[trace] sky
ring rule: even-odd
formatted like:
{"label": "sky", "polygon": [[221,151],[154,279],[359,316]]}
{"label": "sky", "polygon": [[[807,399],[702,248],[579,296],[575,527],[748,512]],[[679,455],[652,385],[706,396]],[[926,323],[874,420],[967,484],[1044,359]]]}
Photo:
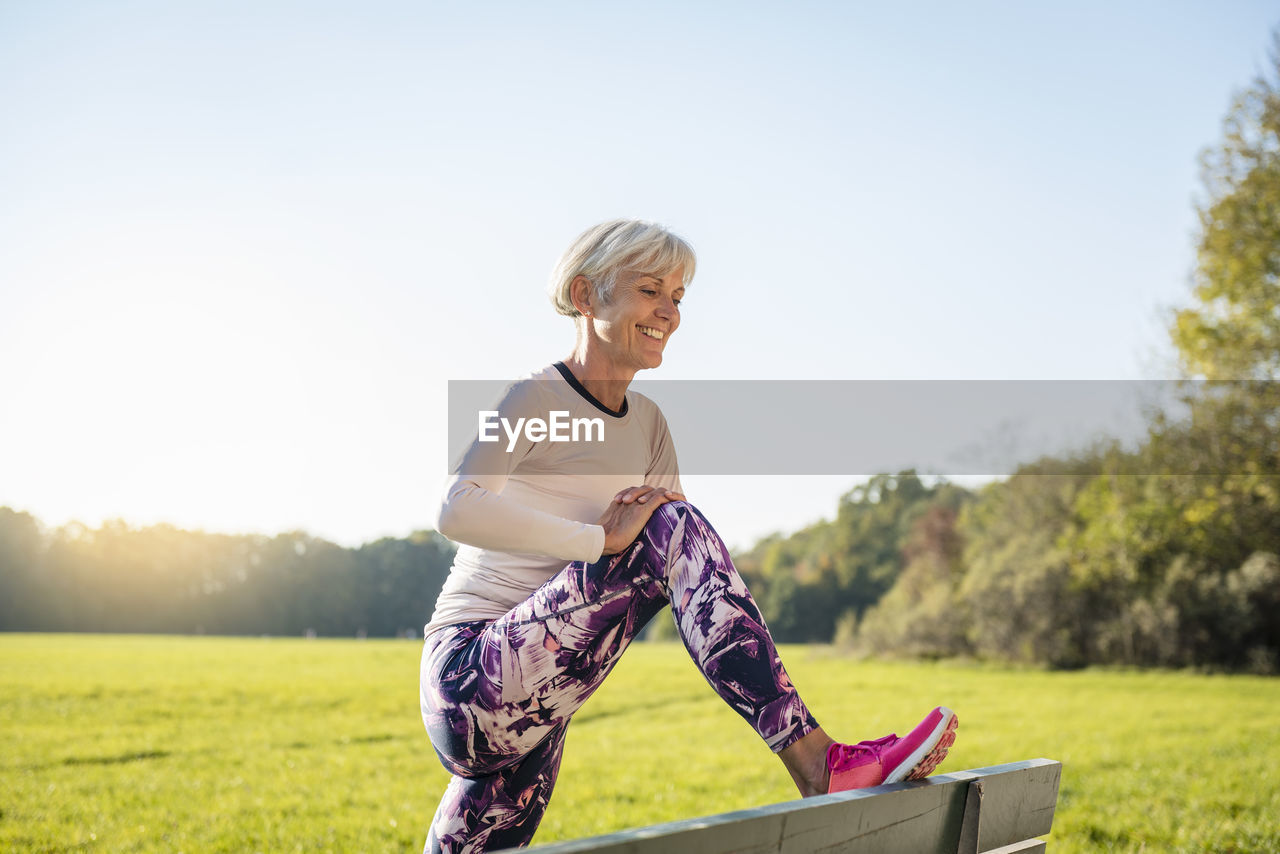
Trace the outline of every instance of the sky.
{"label": "sky", "polygon": [[[1176,375],[1166,331],[1169,310],[1190,300],[1200,150],[1218,141],[1231,98],[1262,70],[1280,10],[1273,2],[865,3],[164,2],[8,0],[0,5],[0,500],[51,525],[106,520],[263,534],[298,529],[349,546],[430,526],[447,466],[445,410],[448,380],[512,378],[569,355],[573,324],[552,311],[543,287],[557,256],[590,224],[620,216],[660,220],[695,245],[700,264],[656,380],[1149,379]],[[829,516],[856,476],[688,475],[685,489],[733,546]]]}

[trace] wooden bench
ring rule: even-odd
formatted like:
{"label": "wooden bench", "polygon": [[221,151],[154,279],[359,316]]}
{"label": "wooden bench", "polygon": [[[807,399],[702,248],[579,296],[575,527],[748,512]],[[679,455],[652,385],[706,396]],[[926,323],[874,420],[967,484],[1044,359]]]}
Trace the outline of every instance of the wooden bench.
{"label": "wooden bench", "polygon": [[1025,854],[1045,851],[1046,842],[1037,838],[1050,832],[1059,788],[1061,763],[1046,759],[1034,759],[1009,764],[933,776],[923,780],[826,795],[532,848],[540,854],[795,854],[810,852],[866,852],[870,854],[973,854]]}

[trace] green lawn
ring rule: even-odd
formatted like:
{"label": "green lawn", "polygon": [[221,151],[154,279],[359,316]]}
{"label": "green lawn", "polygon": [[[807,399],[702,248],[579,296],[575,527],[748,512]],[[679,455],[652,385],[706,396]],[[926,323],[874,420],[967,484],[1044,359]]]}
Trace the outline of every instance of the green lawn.
{"label": "green lawn", "polygon": [[[0,769],[0,851],[410,851],[419,849],[446,776],[431,751],[417,713],[417,642],[112,636],[0,635],[0,707],[5,729]],[[782,651],[794,680],[826,729],[838,738],[858,740],[908,728],[932,705],[946,702],[961,716],[960,738],[942,772],[1042,756],[1064,761],[1065,769],[1051,851],[1280,851],[1280,679],[1157,672],[1048,673],[946,664],[887,664],[844,660],[821,648],[789,647]],[[721,706],[677,645],[638,645],[574,721],[557,791],[537,840],[544,842],[794,798],[789,777],[739,718]]]}

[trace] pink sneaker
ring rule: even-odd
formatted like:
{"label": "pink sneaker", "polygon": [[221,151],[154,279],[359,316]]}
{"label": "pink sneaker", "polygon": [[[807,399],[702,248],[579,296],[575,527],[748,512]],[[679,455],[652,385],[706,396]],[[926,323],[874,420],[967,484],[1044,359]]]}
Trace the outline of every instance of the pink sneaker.
{"label": "pink sneaker", "polygon": [[923,778],[929,775],[944,759],[950,746],[954,743],[958,720],[954,712],[945,706],[933,709],[904,739],[891,734],[878,739],[852,744],[833,743],[827,750],[826,761],[830,774],[829,793]]}

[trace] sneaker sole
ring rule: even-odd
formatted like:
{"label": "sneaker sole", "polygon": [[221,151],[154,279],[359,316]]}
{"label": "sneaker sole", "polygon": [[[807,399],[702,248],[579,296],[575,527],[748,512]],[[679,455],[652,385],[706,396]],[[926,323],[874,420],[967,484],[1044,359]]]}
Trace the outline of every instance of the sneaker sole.
{"label": "sneaker sole", "polygon": [[928,776],[945,758],[949,749],[954,743],[958,726],[958,718],[953,711],[945,707],[940,707],[943,717],[926,740],[885,778],[885,783],[893,783],[905,780],[917,780]]}

